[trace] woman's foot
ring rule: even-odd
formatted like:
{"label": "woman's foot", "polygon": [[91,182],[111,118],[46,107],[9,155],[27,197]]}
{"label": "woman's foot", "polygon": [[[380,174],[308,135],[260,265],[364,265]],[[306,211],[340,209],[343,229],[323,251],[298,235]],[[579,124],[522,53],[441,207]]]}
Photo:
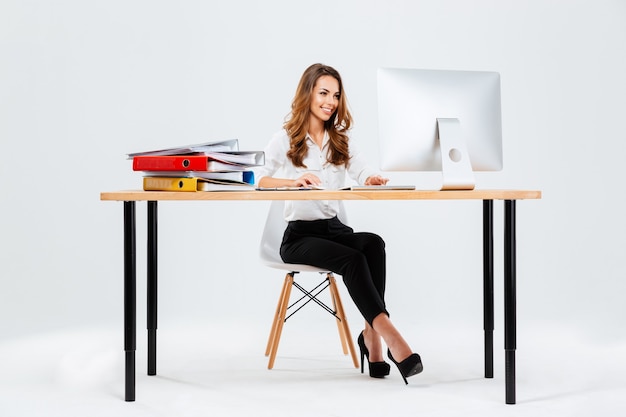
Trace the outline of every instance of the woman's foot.
{"label": "woman's foot", "polygon": [[361,374],[364,370],[364,359],[367,358],[368,362],[369,376],[375,378],[382,378],[390,374],[390,365],[383,361],[375,361],[370,358],[370,352],[366,345],[365,341],[364,332],[361,332],[357,340],[357,343],[360,349],[361,359]]}
{"label": "woman's foot", "polygon": [[407,378],[411,376],[415,375],[423,371],[423,365],[420,357],[418,353],[413,353],[401,361],[396,361],[391,353],[388,349],[388,356],[391,361],[397,366],[403,379],[406,385],[408,383]]}
{"label": "woman's foot", "polygon": [[[388,316],[384,313],[380,313],[373,321],[373,333],[378,336],[378,341],[380,344],[380,337],[384,338],[385,343],[395,359],[401,361],[409,357],[413,352],[408,344],[399,332],[391,322]],[[379,351],[381,356],[379,360],[383,360],[382,355],[382,343]],[[373,348],[375,347],[369,344],[366,332],[366,343]]]}
{"label": "woman's foot", "polygon": [[421,372],[423,369],[420,356],[412,351],[410,347],[399,332],[391,322],[385,313],[381,313],[372,320],[372,327],[379,336],[383,337],[388,348],[387,355],[397,366],[405,383],[408,383],[406,378]]}
{"label": "woman's foot", "polygon": [[397,343],[392,342],[388,344],[388,351],[391,352],[394,358],[399,358],[395,360],[400,362],[405,359],[409,357],[413,352],[408,344],[403,340],[401,340]]}
{"label": "woman's foot", "polygon": [[374,330],[370,328],[367,328],[361,332],[361,334],[367,351],[369,352],[368,359],[371,362],[380,362],[384,361],[382,340],[380,336],[376,334]]}

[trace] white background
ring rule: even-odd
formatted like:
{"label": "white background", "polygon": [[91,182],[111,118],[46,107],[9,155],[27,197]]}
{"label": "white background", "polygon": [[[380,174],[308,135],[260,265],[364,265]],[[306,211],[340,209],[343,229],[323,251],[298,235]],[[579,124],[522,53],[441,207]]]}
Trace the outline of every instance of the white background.
{"label": "white background", "polygon": [[[542,190],[543,200],[518,201],[518,354],[544,343],[543,353],[555,358],[578,345],[620,352],[622,363],[626,340],[625,219],[623,158],[626,153],[623,124],[626,109],[626,2],[620,0],[568,1],[425,0],[413,1],[209,1],[1,1],[0,8],[0,174],[2,180],[0,230],[0,346],[34,346],[39,353],[57,334],[88,334],[97,339],[112,329],[113,355],[122,356],[122,203],[99,201],[99,192],[141,188],[141,174],[132,172],[126,153],[238,137],[242,150],[261,150],[286,117],[300,73],[314,61],[331,65],[340,71],[355,120],[354,137],[377,166],[376,69],[380,66],[493,71],[501,73],[505,170],[478,175],[478,188],[518,188]],[[160,335],[187,322],[202,326],[222,320],[268,331],[282,275],[259,264],[256,250],[269,202],[189,203],[159,203]],[[438,340],[420,336],[429,328],[474,329],[479,348],[481,338],[481,204],[477,202],[349,202],[350,221],[354,229],[376,231],[387,240],[389,272],[388,303],[392,316],[413,345],[437,352]],[[137,203],[139,340],[145,337],[145,203]],[[387,173],[393,181],[431,188],[439,179],[435,174]],[[501,251],[496,251],[496,350],[501,349]],[[16,370],[32,359],[32,355],[0,356],[0,365],[13,364]],[[360,327],[360,317],[345,294],[345,301],[355,337]],[[496,246],[502,241],[502,205],[496,202]],[[11,402],[0,391],[0,409]],[[112,395],[122,397],[122,389],[115,382]],[[551,335],[550,343],[538,334]]]}

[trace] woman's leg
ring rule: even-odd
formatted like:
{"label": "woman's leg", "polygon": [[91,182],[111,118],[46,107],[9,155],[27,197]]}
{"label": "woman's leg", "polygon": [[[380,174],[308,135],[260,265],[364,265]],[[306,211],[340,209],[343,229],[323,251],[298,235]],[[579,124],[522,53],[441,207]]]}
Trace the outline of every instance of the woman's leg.
{"label": "woman's leg", "polygon": [[387,314],[384,302],[371,276],[369,265],[365,255],[357,250],[342,244],[318,237],[303,237],[289,240],[281,245],[281,257],[285,262],[311,265],[329,270],[341,275],[352,299],[364,318],[371,323],[376,316],[383,312]]}
{"label": "woman's leg", "polygon": [[366,232],[358,232],[356,233],[345,234],[335,237],[335,241],[350,247],[362,253],[367,261],[372,281],[380,296],[384,300],[386,284],[386,261],[385,242],[381,237],[375,234]]}
{"label": "woman's leg", "polygon": [[372,327],[378,335],[382,337],[390,351],[393,357],[396,361],[400,362],[410,356],[413,352],[408,344],[390,320],[388,315],[382,313],[374,319]]}
{"label": "woman's leg", "polygon": [[342,243],[334,242],[325,238],[306,236],[294,236],[297,232],[291,233],[287,229],[281,250],[281,257],[286,262],[312,265],[328,269],[341,275],[354,303],[367,321],[363,334],[370,353],[370,361],[377,362],[383,360],[381,337],[383,338],[396,360],[403,360],[413,352],[389,319],[384,300],[386,267],[385,260],[384,242],[379,236],[369,233],[346,233],[334,234],[331,238]]}
{"label": "woman's leg", "polygon": [[[386,257],[384,240],[379,236],[375,234],[366,232],[355,233],[342,235],[336,238],[336,241],[359,251],[364,254],[368,264],[372,281],[384,303],[384,299],[386,283]],[[370,323],[366,319],[363,334],[365,344],[369,352],[369,360],[372,362],[380,362],[384,361],[384,357],[381,336],[377,331],[373,329]],[[346,288],[350,284],[346,281]],[[386,317],[388,315],[382,314]]]}

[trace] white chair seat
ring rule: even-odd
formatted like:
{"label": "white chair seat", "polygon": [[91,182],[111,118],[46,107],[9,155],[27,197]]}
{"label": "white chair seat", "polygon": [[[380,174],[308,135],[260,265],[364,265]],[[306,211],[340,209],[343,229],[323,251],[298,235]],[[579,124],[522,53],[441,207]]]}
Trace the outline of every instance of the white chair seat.
{"label": "white chair seat", "polygon": [[[283,262],[280,256],[279,251],[283,236],[287,223],[284,218],[284,200],[274,200],[271,204],[262,236],[260,248],[260,258],[264,265],[273,268],[287,271],[279,299],[267,344],[265,355],[269,356],[268,369],[273,368],[283,326],[287,318],[287,311],[301,300],[306,299],[306,303],[314,301],[335,316],[344,355],[350,353],[355,367],[359,365],[353,342],[337,286],[335,278],[332,272],[314,266],[301,264],[291,264]],[[314,272],[326,275],[323,281],[311,292],[304,289],[300,284],[295,281],[295,274],[301,272]],[[325,287],[329,287],[333,308],[328,307],[316,297]],[[294,286],[306,294],[290,307],[289,302],[291,290]],[[345,211],[342,204],[342,212],[339,217],[345,222]],[[317,289],[326,283],[323,282],[327,281],[326,286],[319,290]]]}

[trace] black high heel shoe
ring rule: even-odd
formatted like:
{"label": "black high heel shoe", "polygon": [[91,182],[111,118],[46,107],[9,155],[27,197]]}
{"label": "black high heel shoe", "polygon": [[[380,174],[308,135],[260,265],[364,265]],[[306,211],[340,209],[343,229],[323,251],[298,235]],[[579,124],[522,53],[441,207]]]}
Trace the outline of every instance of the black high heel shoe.
{"label": "black high heel shoe", "polygon": [[364,357],[368,359],[369,373],[370,377],[377,378],[382,378],[390,374],[390,365],[384,361],[380,362],[369,362],[369,351],[366,346],[364,340],[363,332],[361,332],[357,340],[361,355],[361,373],[364,373]]}
{"label": "black high heel shoe", "polygon": [[404,380],[405,384],[408,384],[407,377],[415,375],[423,371],[423,366],[419,354],[415,353],[412,354],[408,357],[400,362],[397,362],[393,357],[389,349],[388,350],[388,356],[393,363],[397,366]]}

